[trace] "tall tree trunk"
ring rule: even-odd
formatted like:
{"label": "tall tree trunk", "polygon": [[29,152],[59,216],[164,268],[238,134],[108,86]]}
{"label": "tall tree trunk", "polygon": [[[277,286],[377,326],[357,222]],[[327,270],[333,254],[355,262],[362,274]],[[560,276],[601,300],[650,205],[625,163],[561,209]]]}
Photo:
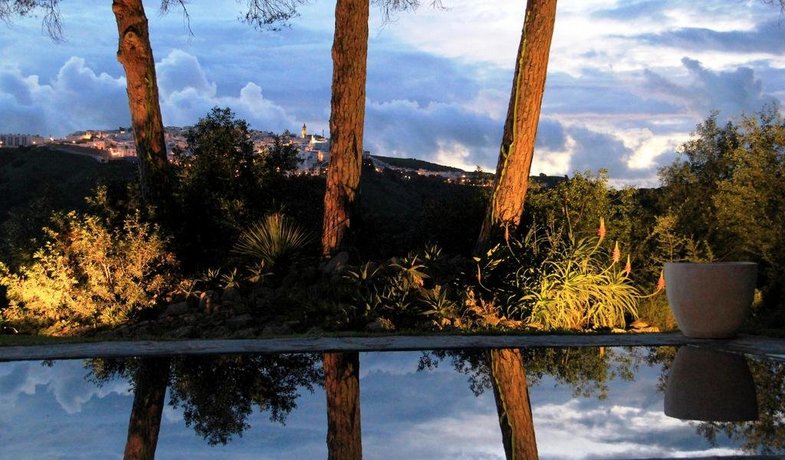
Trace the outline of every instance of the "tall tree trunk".
{"label": "tall tree trunk", "polygon": [[554,26],[557,0],[528,0],[523,28],[514,75],[510,101],[498,160],[493,195],[478,240],[477,249],[481,250],[494,238],[503,232],[505,239],[509,236],[509,232],[516,229],[520,222],[529,179],[547,71],[549,53]]}
{"label": "tall tree trunk", "polygon": [[519,349],[501,349],[488,351],[491,373],[491,381],[495,398],[503,440],[506,459],[525,460],[538,459],[538,454],[533,421],[523,358]]}
{"label": "tall tree trunk", "polygon": [[352,213],[356,201],[362,165],[368,38],[369,0],[338,0],[336,5],[334,42],[332,50],[333,72],[330,126],[331,145],[327,184],[324,200],[324,214],[322,240],[323,255],[327,257],[346,246],[346,234],[350,228]]}
{"label": "tall tree trunk", "polygon": [[118,28],[119,40],[117,59],[122,64],[126,74],[128,99],[136,147],[140,176],[140,185],[143,204],[157,208],[159,213],[169,213],[168,204],[171,199],[171,185],[162,118],[160,108],[154,58],[149,38],[148,23],[141,0],[114,0],[112,6]]}
{"label": "tall tree trunk", "polygon": [[325,376],[325,389],[327,401],[328,431],[327,435],[328,453],[328,459],[343,460],[362,459],[359,370],[359,352],[347,352],[345,353],[323,353],[323,364]]}
{"label": "tall tree trunk", "polygon": [[163,409],[165,395],[169,377],[170,362],[168,358],[143,358],[137,371],[135,384],[134,399],[129,424],[127,441],[124,454],[124,460],[153,460],[155,456]]}

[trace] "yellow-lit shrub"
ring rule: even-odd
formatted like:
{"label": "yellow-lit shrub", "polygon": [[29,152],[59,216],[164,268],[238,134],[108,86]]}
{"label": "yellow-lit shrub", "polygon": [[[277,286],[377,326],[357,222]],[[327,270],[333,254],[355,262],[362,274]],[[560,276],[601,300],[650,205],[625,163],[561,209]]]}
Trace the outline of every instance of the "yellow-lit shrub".
{"label": "yellow-lit shrub", "polygon": [[141,222],[138,216],[130,216],[125,219],[122,228],[110,229],[101,218],[91,215],[82,216],[73,212],[55,217],[53,228],[47,230],[48,237],[44,246],[36,252],[33,263],[13,274],[0,263],[0,282],[5,288],[9,303],[3,312],[5,320],[21,329],[33,332],[62,335],[78,333],[86,329],[121,324],[137,311],[154,306],[173,287],[177,265],[174,255],[166,250],[166,241],[159,234],[155,226]]}

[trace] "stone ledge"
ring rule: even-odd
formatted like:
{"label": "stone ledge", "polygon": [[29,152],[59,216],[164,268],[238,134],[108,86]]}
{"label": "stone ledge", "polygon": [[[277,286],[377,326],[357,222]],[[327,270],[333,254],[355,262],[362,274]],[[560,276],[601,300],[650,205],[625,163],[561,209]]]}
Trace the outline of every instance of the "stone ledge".
{"label": "stone ledge", "polygon": [[259,339],[110,342],[79,343],[0,347],[0,361],[59,359],[76,359],[96,357],[113,357],[260,353],[302,353],[332,351],[358,351],[363,352],[493,348],[561,347],[675,346],[684,345],[708,347],[731,352],[764,355],[776,359],[785,360],[785,340],[754,336],[740,336],[734,339],[718,340],[688,338],[679,333],[655,333],[651,334],[487,336],[414,336],[279,338]]}

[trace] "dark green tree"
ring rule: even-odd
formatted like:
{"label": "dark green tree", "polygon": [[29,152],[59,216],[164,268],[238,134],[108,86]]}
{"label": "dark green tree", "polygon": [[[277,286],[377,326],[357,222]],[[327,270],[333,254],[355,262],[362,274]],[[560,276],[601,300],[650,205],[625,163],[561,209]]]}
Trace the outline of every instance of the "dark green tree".
{"label": "dark green tree", "polygon": [[248,205],[252,196],[260,185],[259,178],[254,173],[254,154],[247,123],[243,120],[237,119],[231,109],[215,107],[187,133],[188,151],[175,153],[178,183],[176,193],[180,211],[180,225],[175,243],[179,245],[178,253],[188,269],[213,265],[223,260],[240,229],[250,221]]}
{"label": "dark green tree", "polygon": [[[716,257],[727,260],[751,260],[760,263],[760,285],[763,289],[764,302],[775,311],[781,310],[785,281],[785,185],[785,121],[776,106],[771,106],[752,116],[744,116],[737,122],[727,122],[723,127],[718,123],[716,112],[698,126],[694,138],[683,145],[680,159],[660,172],[663,185],[663,205],[669,213],[659,223],[666,224],[674,239],[705,243]],[[785,315],[780,314],[776,322],[785,324]],[[677,252],[671,258],[681,258],[688,256]]]}
{"label": "dark green tree", "polygon": [[274,136],[273,144],[267,147],[258,158],[257,163],[257,167],[263,176],[268,177],[273,177],[285,175],[296,171],[299,165],[302,161],[298,156],[299,150],[294,144],[290,143],[284,142],[282,136]]}

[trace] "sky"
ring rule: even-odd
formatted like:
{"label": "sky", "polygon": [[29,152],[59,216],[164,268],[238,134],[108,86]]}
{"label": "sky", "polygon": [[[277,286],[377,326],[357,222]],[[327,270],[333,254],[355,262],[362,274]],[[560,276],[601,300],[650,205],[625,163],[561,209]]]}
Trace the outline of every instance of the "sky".
{"label": "sky", "polygon": [[[361,353],[360,360],[361,426],[364,458],[374,459],[504,459],[504,453],[493,394],[490,389],[477,396],[470,390],[466,375],[455,371],[448,358],[435,369],[417,371],[420,352],[389,353]],[[603,458],[631,458],[728,455],[741,453],[721,434],[714,447],[696,431],[697,424],[668,417],[663,412],[663,392],[658,389],[662,366],[640,363],[633,380],[609,379],[606,399],[600,399],[596,391],[590,396],[575,397],[573,388],[545,375],[529,386],[538,451],[542,459]],[[37,362],[0,362],[0,441],[8,458],[121,458],[133,399],[128,381],[118,378],[97,386],[84,377],[89,373],[82,361],[58,361],[47,365]],[[312,393],[302,388],[296,409],[286,417],[285,425],[269,422],[268,415],[255,410],[248,420],[249,426],[241,437],[236,436],[225,446],[211,447],[185,423],[182,409],[167,405],[164,409],[156,458],[260,458],[281,459],[326,458],[326,402],[323,389],[316,387]],[[627,361],[634,356],[645,357],[647,352],[610,349],[606,351]]]}
{"label": "sky", "polygon": [[[532,174],[562,175],[606,168],[614,185],[656,186],[658,168],[671,163],[696,126],[716,109],[721,120],[734,119],[785,99],[785,18],[778,7],[759,0],[560,0],[558,8]],[[371,8],[364,149],[378,155],[416,158],[467,169],[495,170],[526,2],[505,0],[443,0],[444,9],[431,9],[426,1],[416,12],[403,12],[385,23],[378,7]],[[335,2],[313,0],[300,8],[300,15],[279,31],[260,31],[238,21],[246,2],[217,0],[187,2],[192,36],[179,9],[162,16],[155,1],[146,1],[165,126],[189,126],[215,106],[229,107],[256,130],[298,132],[304,122],[311,133],[329,135],[331,55]],[[42,29],[40,17],[18,18],[0,26],[0,133],[21,133],[57,136],[84,129],[113,129],[130,124],[123,69],[116,60],[117,30],[108,0],[102,10],[92,0],[61,1],[65,40],[54,44]]]}

